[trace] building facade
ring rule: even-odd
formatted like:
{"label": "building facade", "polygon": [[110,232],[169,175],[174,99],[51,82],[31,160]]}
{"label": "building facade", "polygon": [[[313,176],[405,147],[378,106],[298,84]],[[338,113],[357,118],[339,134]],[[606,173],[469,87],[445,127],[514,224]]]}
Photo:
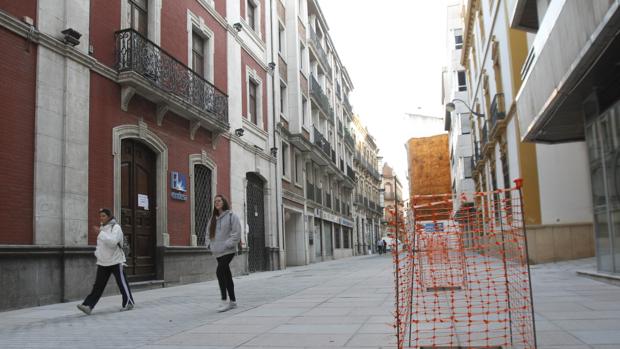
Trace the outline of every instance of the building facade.
{"label": "building facade", "polygon": [[[466,70],[461,64],[461,59],[463,43],[463,31],[464,25],[461,1],[454,1],[447,7],[446,50],[448,54],[448,64],[444,69],[442,83],[442,100],[444,105],[456,100],[463,101],[455,104],[455,117],[453,118],[451,113],[447,113],[444,119],[444,129],[449,132],[449,142],[451,177],[451,188],[456,197],[462,197],[462,193],[472,193],[476,190],[471,169],[475,168],[470,114],[466,107],[469,103],[467,92]],[[454,200],[453,209],[457,216],[462,210],[466,210],[473,205],[473,196],[464,195],[467,199],[472,201]]]}
{"label": "building facade", "polygon": [[396,209],[406,209],[403,202],[408,199],[403,196],[403,190],[401,182],[396,175],[394,170],[388,163],[384,163],[382,167],[382,182],[381,184],[383,200],[383,217],[382,221],[383,227],[381,237],[386,236],[387,232],[386,226],[391,216],[393,216],[391,212]]}
{"label": "building facade", "polygon": [[[525,222],[528,234],[530,259],[534,262],[545,262],[591,256],[593,252],[592,228],[592,202],[589,194],[589,174],[583,164],[587,163],[585,142],[577,142],[560,145],[536,144],[522,142],[523,135],[528,131],[520,123],[521,112],[515,103],[517,94],[522,84],[520,72],[523,65],[528,64],[528,41],[525,33],[510,28],[511,19],[510,15],[516,1],[489,1],[469,0],[462,3],[463,22],[462,39],[456,25],[450,42],[456,47],[462,47],[460,63],[465,69],[466,84],[460,85],[467,93],[466,110],[461,109],[451,114],[452,119],[457,119],[469,114],[472,140],[472,173],[476,191],[492,191],[497,189],[514,187],[513,180],[523,178],[523,195],[525,210]],[[480,203],[475,207],[483,214],[490,214],[493,204],[489,195],[488,202]],[[462,103],[454,100],[454,106]]]}
{"label": "building facade", "polygon": [[325,20],[316,1],[218,0],[145,0],[53,2],[32,0],[17,2],[0,0],[0,44],[3,49],[0,81],[11,88],[1,92],[2,124],[1,159],[13,166],[0,176],[10,187],[1,200],[0,220],[6,225],[0,233],[0,277],[7,286],[0,295],[0,310],[77,299],[88,292],[95,270],[93,253],[97,237],[97,210],[102,207],[111,207],[132,247],[126,272],[132,280],[167,286],[215,278],[215,260],[203,244],[215,194],[224,194],[242,221],[243,233],[238,255],[233,264],[233,273],[262,271],[353,255],[354,141],[349,131],[353,116],[348,97],[353,85],[329,38]]}
{"label": "building facade", "polygon": [[[591,200],[592,205],[589,210],[583,209],[579,217],[584,221],[594,221],[593,230],[588,228],[588,237],[594,236],[598,270],[604,273],[620,273],[620,174],[619,169],[620,149],[620,73],[617,63],[620,59],[620,39],[617,34],[620,17],[620,1],[539,1],[515,0],[510,8],[511,27],[527,36],[527,59],[519,66],[521,85],[516,98],[516,108],[519,115],[520,140],[536,143],[536,147],[546,147],[554,149],[569,148],[575,150],[567,154],[571,167],[566,169],[556,168],[556,158],[546,154],[540,157],[539,166],[553,167],[553,179],[557,184],[546,193],[565,201],[568,195],[583,195],[582,200]],[[588,180],[577,183],[573,181],[574,173]]]}
{"label": "building facade", "polygon": [[354,164],[354,168],[357,178],[355,190],[354,215],[354,235],[353,240],[357,254],[367,254],[370,252],[376,252],[376,244],[381,236],[382,207],[380,205],[381,175],[378,170],[378,166],[379,158],[378,154],[379,150],[374,139],[367,129],[362,123],[358,116],[354,116],[351,128],[355,143]]}

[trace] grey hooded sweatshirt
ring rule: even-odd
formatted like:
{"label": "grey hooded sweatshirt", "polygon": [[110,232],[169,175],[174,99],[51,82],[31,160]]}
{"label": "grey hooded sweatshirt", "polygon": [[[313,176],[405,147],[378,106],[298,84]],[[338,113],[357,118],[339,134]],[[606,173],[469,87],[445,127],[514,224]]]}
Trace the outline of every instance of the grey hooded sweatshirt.
{"label": "grey hooded sweatshirt", "polygon": [[215,236],[213,240],[210,239],[210,227],[213,222],[210,220],[205,233],[205,245],[210,248],[212,254],[216,257],[218,257],[237,252],[237,246],[241,237],[241,226],[239,218],[231,210],[225,211],[216,218],[216,225]]}

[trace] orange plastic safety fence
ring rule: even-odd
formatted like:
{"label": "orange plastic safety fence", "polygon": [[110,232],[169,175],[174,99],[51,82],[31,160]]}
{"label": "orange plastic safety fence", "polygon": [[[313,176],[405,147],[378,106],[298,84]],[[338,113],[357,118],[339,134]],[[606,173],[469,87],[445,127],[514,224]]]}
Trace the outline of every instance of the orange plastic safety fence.
{"label": "orange plastic safety fence", "polygon": [[529,349],[536,348],[526,237],[524,229],[521,194],[518,188],[485,193],[476,193],[455,198],[451,195],[417,196],[412,198],[411,208],[408,212],[400,213],[393,211],[389,220],[389,231],[394,237],[392,250],[395,265],[396,297],[395,324],[399,348],[515,348]]}

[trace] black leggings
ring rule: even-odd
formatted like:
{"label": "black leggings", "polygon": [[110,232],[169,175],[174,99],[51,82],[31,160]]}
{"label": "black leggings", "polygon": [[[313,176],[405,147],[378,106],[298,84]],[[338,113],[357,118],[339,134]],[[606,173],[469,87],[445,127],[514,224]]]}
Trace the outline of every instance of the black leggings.
{"label": "black leggings", "polygon": [[129,303],[134,304],[133,298],[121,263],[116,265],[108,266],[102,266],[98,265],[96,279],[91,292],[86,298],[82,304],[94,308],[101,296],[105,288],[111,274],[114,276],[122,296],[122,306],[125,307]]}
{"label": "black leggings", "polygon": [[232,275],[229,264],[230,264],[235,254],[233,253],[216,258],[218,263],[216,273],[221,293],[222,300],[227,300],[227,291],[230,301],[236,302],[234,290],[234,285]]}

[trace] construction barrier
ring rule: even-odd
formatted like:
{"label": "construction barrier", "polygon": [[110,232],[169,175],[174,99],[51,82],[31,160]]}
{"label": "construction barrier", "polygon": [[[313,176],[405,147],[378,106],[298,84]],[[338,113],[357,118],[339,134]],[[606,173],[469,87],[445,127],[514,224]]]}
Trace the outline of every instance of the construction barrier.
{"label": "construction barrier", "polygon": [[526,237],[524,227],[520,184],[515,188],[485,193],[474,193],[456,198],[451,195],[438,195],[416,196],[412,198],[411,208],[402,215],[392,210],[392,216],[389,220],[389,230],[394,236],[392,251],[395,265],[395,279],[396,297],[395,324],[398,348],[502,348],[529,349],[536,348],[536,341]]}

